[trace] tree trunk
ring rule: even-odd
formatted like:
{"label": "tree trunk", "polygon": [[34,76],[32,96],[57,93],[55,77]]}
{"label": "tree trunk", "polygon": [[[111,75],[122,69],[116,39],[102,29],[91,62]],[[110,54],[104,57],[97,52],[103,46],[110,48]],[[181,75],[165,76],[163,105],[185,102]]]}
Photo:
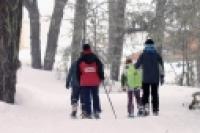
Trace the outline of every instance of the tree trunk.
{"label": "tree trunk", "polygon": [[56,55],[58,39],[60,31],[61,23],[61,21],[63,17],[64,12],[64,8],[68,0],[55,0],[55,5],[51,21],[48,35],[46,51],[44,59],[44,70],[52,70],[53,68],[53,67],[55,60],[55,55]]}
{"label": "tree trunk", "polygon": [[80,53],[81,44],[83,39],[85,40],[86,26],[86,16],[87,12],[86,10],[87,0],[77,0],[76,3],[74,18],[74,29],[72,41],[71,46],[72,51],[71,54],[71,61],[73,62],[79,57]]}
{"label": "tree trunk", "polygon": [[[199,38],[197,43],[198,45],[198,52],[196,58],[196,62],[197,76],[197,86],[200,87],[200,41]],[[196,36],[200,38],[200,33]]]}
{"label": "tree trunk", "polygon": [[166,6],[165,8],[167,1],[168,0],[156,0],[156,15],[154,27],[153,26],[152,33],[151,32],[153,39],[155,42],[158,49],[158,51],[162,56],[162,47],[164,40],[165,23],[165,14],[166,8],[165,10]]}
{"label": "tree trunk", "polygon": [[19,55],[19,46],[20,34],[22,18],[22,0],[0,0],[0,100],[1,100],[8,103],[14,103],[14,99],[16,90],[16,77],[17,69],[19,68],[20,64],[18,57]]}
{"label": "tree trunk", "polygon": [[197,33],[198,41],[197,42],[198,48],[198,52],[196,57],[196,61],[197,75],[197,86],[200,87],[200,38],[199,40],[200,36],[200,30],[198,35]]}
{"label": "tree trunk", "polygon": [[200,84],[200,56],[198,56],[197,59],[197,67],[196,65],[197,69],[197,84],[199,88]]}
{"label": "tree trunk", "polygon": [[121,59],[123,48],[124,29],[125,20],[125,16],[126,0],[109,0],[109,39],[108,56],[109,61],[111,64],[110,73],[112,81],[113,80],[118,80],[120,69]]}
{"label": "tree trunk", "polygon": [[32,67],[36,69],[40,69],[42,68],[41,61],[41,49],[40,32],[40,16],[38,6],[37,0],[24,0],[24,4],[27,9],[29,13],[30,23],[30,30],[31,46],[30,44],[31,48],[31,55],[32,63]]}
{"label": "tree trunk", "polygon": [[193,0],[192,3],[192,14],[190,14],[192,17],[192,24],[191,29],[192,27],[193,34],[197,40],[197,44],[198,48],[197,50],[198,52],[196,54],[196,67],[197,73],[196,77],[197,75],[197,79],[196,83],[199,88],[200,86],[200,29],[196,27],[198,26],[196,25],[199,25],[200,17],[198,14],[200,11],[200,1],[198,0]]}

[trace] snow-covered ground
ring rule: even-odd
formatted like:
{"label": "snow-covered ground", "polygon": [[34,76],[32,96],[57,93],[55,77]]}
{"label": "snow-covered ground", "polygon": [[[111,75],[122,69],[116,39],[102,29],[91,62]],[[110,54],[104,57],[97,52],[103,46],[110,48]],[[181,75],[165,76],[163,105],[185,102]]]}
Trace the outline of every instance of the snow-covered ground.
{"label": "snow-covered ground", "polygon": [[125,93],[114,93],[110,94],[112,100],[118,116],[118,119],[114,119],[109,103],[104,92],[100,95],[103,112],[100,120],[88,120],[76,119],[78,120],[70,119],[69,115],[71,111],[70,100],[70,90],[66,90],[64,81],[57,81],[54,73],[35,70],[33,70],[27,67],[23,67],[18,72],[18,79],[16,99],[16,105],[8,105],[0,102],[0,132],[3,133],[65,133],[134,133],[200,133],[200,110],[193,111],[189,111],[187,106],[191,100],[191,94],[199,89],[192,88],[173,86],[166,85],[160,88],[160,116],[152,116],[140,118],[128,119],[126,110],[127,98]]}

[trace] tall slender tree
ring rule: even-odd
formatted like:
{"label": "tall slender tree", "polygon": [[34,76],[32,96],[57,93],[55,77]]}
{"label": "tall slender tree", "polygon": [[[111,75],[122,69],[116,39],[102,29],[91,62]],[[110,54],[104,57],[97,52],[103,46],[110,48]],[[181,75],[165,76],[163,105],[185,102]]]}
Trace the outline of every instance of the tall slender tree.
{"label": "tall slender tree", "polygon": [[120,67],[122,54],[123,44],[125,28],[124,26],[125,24],[125,16],[126,0],[109,0],[109,45],[108,50],[109,60],[111,64],[110,73],[112,81],[113,80],[118,80],[119,76]]}
{"label": "tall slender tree", "polygon": [[80,46],[82,42],[82,40],[85,40],[86,26],[86,20],[87,12],[86,10],[87,0],[76,0],[75,12],[74,17],[74,29],[72,41],[71,46],[72,52],[71,54],[71,58],[72,62],[76,60],[78,58],[80,51]]}
{"label": "tall slender tree", "polygon": [[48,34],[47,43],[46,51],[44,59],[44,69],[47,70],[52,70],[55,60],[55,55],[56,55],[58,39],[60,31],[61,24],[64,12],[64,8],[68,1],[69,0],[55,0],[55,5],[53,13],[51,20],[50,26]]}
{"label": "tall slender tree", "polygon": [[164,42],[164,38],[165,26],[165,19],[166,19],[165,15],[167,0],[155,0],[156,6],[156,12],[155,10],[156,15],[155,20],[153,24],[153,28],[151,29],[151,33],[152,37],[154,40],[157,46],[158,50],[159,53],[162,54],[162,46]]}
{"label": "tall slender tree", "polygon": [[18,56],[19,56],[19,48],[20,36],[22,17],[22,0],[0,0],[0,100],[1,100],[8,103],[14,103],[14,99],[16,90],[16,78],[17,69],[19,68],[20,64]]}
{"label": "tall slender tree", "polygon": [[196,64],[197,72],[197,85],[200,86],[200,23],[199,25],[200,19],[200,14],[199,16],[200,10],[200,1],[198,0],[192,0],[192,13],[189,15],[191,15],[193,19],[192,18],[191,28],[193,32],[193,36],[196,38],[197,47],[198,51],[197,49],[198,52],[196,58],[197,66]]}
{"label": "tall slender tree", "polygon": [[31,49],[31,55],[32,63],[32,67],[36,69],[40,69],[42,68],[41,61],[41,49],[40,32],[40,16],[38,7],[38,3],[37,0],[24,0],[24,4],[27,10],[28,10],[30,21],[30,31],[31,45],[30,43]]}

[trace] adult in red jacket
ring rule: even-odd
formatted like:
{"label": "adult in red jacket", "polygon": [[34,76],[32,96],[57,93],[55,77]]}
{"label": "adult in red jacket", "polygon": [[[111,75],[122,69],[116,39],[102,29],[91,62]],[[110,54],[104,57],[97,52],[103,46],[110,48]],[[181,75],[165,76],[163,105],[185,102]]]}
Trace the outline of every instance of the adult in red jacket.
{"label": "adult in red jacket", "polygon": [[102,63],[96,55],[92,52],[89,44],[84,44],[82,53],[77,63],[77,76],[80,86],[81,91],[82,111],[82,117],[85,118],[91,118],[92,111],[91,110],[91,100],[92,98],[93,107],[93,111],[94,117],[99,118],[99,115],[101,111],[99,96],[99,86],[102,80],[103,82],[104,78],[104,74],[103,65]]}

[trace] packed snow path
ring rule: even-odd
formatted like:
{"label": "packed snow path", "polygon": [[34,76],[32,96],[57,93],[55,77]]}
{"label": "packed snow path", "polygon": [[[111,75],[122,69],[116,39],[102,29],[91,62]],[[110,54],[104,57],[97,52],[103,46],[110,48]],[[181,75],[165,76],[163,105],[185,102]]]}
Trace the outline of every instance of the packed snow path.
{"label": "packed snow path", "polygon": [[8,105],[0,102],[0,132],[3,133],[75,133],[200,133],[200,111],[190,111],[187,107],[192,98],[191,94],[199,89],[164,85],[160,89],[160,116],[151,116],[139,118],[128,119],[126,110],[127,98],[125,93],[114,93],[110,94],[113,103],[118,117],[117,121],[114,118],[108,100],[105,94],[100,95],[103,112],[102,112],[100,120],[94,120],[70,119],[69,115],[71,111],[70,100],[70,90],[65,90],[65,82],[56,80],[54,73],[35,70],[25,67],[18,71],[18,79],[16,99],[16,105]]}

